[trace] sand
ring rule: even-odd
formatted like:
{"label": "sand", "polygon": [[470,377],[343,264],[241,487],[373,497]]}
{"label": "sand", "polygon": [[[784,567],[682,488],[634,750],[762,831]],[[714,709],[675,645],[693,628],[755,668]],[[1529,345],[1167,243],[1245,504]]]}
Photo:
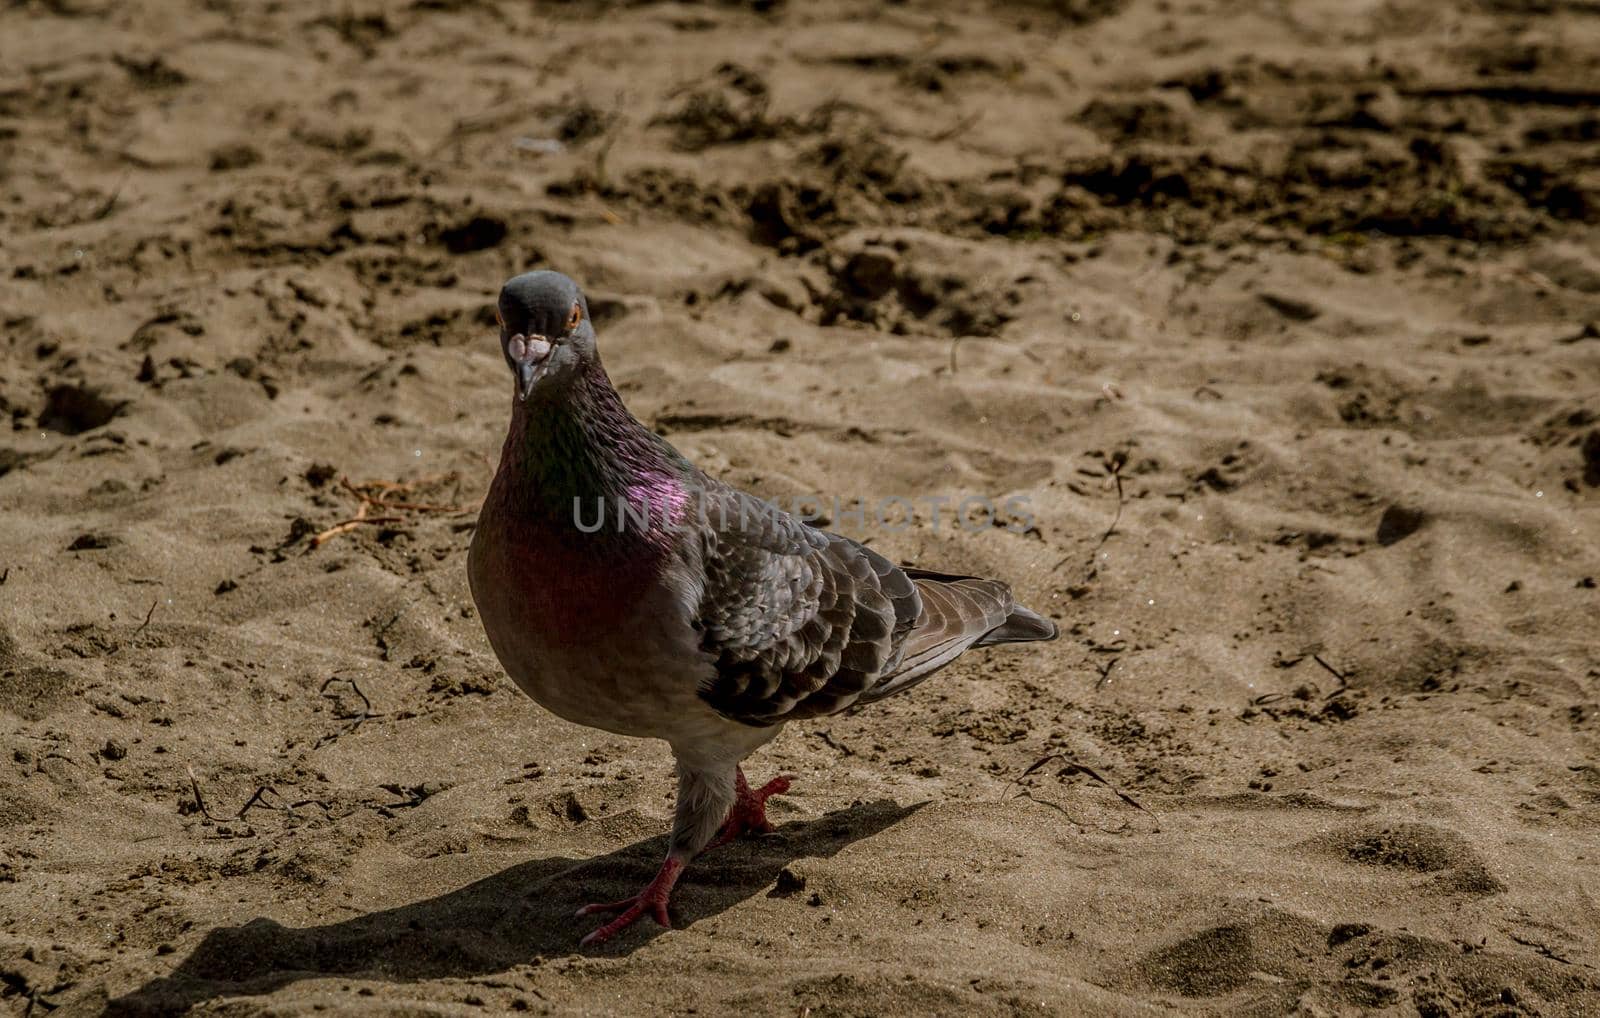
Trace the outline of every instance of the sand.
{"label": "sand", "polygon": [[[1600,9],[1587,0],[1269,0],[685,4],[23,0],[0,11],[0,495],[0,1012],[37,1015],[924,1014],[1575,1015],[1600,1013],[1600,47]],[[1025,499],[1032,528],[933,526],[852,530],[895,560],[1004,578],[1063,627],[1058,643],[970,655],[907,697],[788,729],[748,764],[751,777],[796,776],[772,812],[781,834],[709,853],[680,885],[671,933],[645,923],[600,951],[579,952],[575,906],[631,893],[656,867],[674,792],[666,750],[558,722],[501,675],[470,606],[464,554],[507,418],[510,391],[488,308],[504,278],[537,265],[563,269],[591,292],[605,361],[633,410],[709,470],[761,494]]]}

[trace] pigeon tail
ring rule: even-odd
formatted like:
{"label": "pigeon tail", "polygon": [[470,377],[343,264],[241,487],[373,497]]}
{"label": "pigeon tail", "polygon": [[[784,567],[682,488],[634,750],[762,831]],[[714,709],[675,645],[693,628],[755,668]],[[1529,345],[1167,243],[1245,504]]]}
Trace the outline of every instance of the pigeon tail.
{"label": "pigeon tail", "polygon": [[1058,633],[1055,624],[1013,601],[1009,586],[1001,581],[908,567],[903,570],[913,581],[920,596],[921,611],[905,643],[903,656],[893,672],[859,698],[861,703],[869,703],[911,688],[973,647],[1054,639]]}
{"label": "pigeon tail", "polygon": [[1060,633],[1056,624],[1025,607],[1013,604],[1010,612],[1005,621],[981,637],[973,646],[980,647],[1011,643],[1036,642],[1048,642],[1057,638]]}

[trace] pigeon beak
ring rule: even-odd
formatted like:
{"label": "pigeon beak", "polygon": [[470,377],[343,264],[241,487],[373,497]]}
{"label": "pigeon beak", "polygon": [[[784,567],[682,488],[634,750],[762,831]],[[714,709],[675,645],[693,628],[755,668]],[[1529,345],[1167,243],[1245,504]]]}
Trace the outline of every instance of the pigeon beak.
{"label": "pigeon beak", "polygon": [[528,336],[516,334],[507,341],[506,350],[516,375],[519,399],[526,401],[535,384],[544,374],[553,346],[547,338],[538,335]]}

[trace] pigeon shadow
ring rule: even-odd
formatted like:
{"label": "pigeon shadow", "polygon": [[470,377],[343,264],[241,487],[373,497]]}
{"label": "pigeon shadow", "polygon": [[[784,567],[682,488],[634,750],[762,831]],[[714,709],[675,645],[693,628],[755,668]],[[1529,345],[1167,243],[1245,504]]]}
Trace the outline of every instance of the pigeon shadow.
{"label": "pigeon shadow", "polygon": [[[592,859],[574,859],[558,856],[524,862],[442,895],[326,925],[292,929],[265,917],[212,930],[175,970],[107,1003],[102,1014],[121,1018],[177,1014],[209,998],[267,993],[298,980],[333,975],[398,982],[494,974],[542,958],[578,953],[578,939],[602,920],[574,918],[575,909],[589,901],[618,899],[635,892],[653,875],[667,847],[662,835]],[[828,857],[899,822],[927,803],[900,806],[888,800],[854,805],[813,820],[785,823],[776,834],[712,850],[686,870],[673,899],[673,923],[680,928],[718,914],[759,893],[783,894],[774,884],[785,865],[799,858]],[[592,953],[626,955],[666,932],[647,919]]]}

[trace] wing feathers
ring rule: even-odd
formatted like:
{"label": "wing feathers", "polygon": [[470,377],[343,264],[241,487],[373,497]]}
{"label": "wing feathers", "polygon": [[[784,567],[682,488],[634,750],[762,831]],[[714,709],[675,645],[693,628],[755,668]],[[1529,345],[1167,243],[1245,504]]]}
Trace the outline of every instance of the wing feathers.
{"label": "wing feathers", "polygon": [[897,669],[883,678],[862,700],[869,702],[901,692],[950,662],[1004,622],[1013,606],[1008,586],[998,581],[966,577],[942,580],[919,578],[913,582],[921,594],[923,611],[905,644],[904,655]]}
{"label": "wing feathers", "polygon": [[723,716],[755,726],[833,713],[907,689],[976,644],[1054,638],[1054,625],[1013,603],[1009,588],[999,581],[900,568],[859,543],[800,524],[763,504],[752,514],[743,502],[754,498],[723,486],[716,494],[740,525],[707,530],[700,556],[706,580],[699,610],[703,648],[714,657],[714,675],[700,691],[700,696]]}

